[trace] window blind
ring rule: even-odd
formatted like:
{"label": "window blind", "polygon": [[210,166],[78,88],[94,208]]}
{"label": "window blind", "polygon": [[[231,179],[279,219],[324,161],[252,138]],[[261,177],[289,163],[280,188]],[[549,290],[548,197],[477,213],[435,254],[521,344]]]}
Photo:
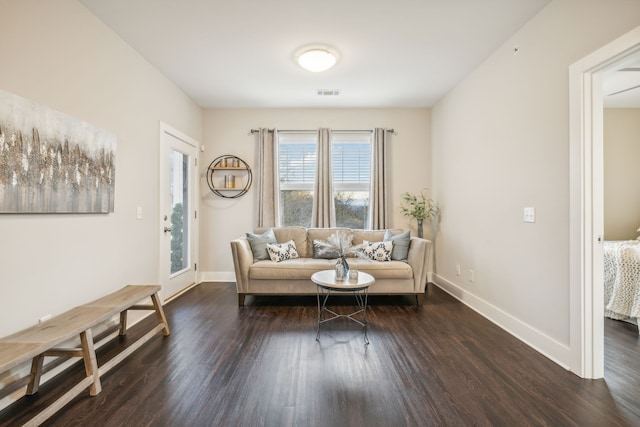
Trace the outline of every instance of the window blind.
{"label": "window blind", "polygon": [[333,144],[332,149],[333,175],[334,182],[347,183],[369,183],[371,172],[371,147],[370,143],[358,142],[338,142]]}
{"label": "window blind", "polygon": [[289,189],[313,186],[315,180],[316,166],[317,162],[316,155],[316,145],[315,141],[283,141],[281,140],[278,147],[279,180],[283,189]]}

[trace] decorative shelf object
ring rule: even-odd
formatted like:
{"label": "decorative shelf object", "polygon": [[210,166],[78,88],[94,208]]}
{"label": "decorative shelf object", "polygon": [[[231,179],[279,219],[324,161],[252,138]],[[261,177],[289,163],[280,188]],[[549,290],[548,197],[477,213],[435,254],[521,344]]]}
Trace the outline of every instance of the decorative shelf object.
{"label": "decorative shelf object", "polygon": [[[250,189],[252,182],[252,171],[248,164],[243,160],[236,156],[230,155],[224,155],[218,157],[211,162],[207,171],[207,183],[212,192],[218,196],[225,198],[238,198],[243,196]],[[226,172],[236,172],[234,173],[224,173]]]}

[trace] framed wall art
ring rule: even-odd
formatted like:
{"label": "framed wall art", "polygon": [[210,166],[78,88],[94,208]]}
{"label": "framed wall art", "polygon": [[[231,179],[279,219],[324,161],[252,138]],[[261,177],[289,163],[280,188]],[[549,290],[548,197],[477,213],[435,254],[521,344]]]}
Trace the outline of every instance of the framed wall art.
{"label": "framed wall art", "polygon": [[13,94],[0,90],[0,213],[108,213],[114,211],[116,137],[109,132]]}

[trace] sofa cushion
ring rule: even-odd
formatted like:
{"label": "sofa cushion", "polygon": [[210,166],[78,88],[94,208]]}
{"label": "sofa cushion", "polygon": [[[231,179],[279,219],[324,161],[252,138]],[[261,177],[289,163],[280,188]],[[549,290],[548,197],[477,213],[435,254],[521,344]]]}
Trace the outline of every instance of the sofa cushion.
{"label": "sofa cushion", "polygon": [[394,241],[393,249],[391,255],[391,260],[403,261],[407,261],[409,249],[410,241],[410,231],[408,230],[402,233],[398,234],[393,234],[390,230],[386,230],[384,236],[384,241]]}
{"label": "sofa cushion", "polygon": [[[385,230],[365,230],[353,229],[354,237],[353,244],[356,245],[362,244],[365,240],[374,242],[378,242],[383,241]],[[398,234],[403,232],[405,230],[399,229],[389,229],[394,234]]]}
{"label": "sofa cushion", "polygon": [[308,249],[307,247],[309,257],[313,257],[313,241],[326,241],[330,236],[334,234],[339,230],[347,232],[352,232],[352,230],[347,228],[336,228],[311,228],[307,229]]}
{"label": "sofa cushion", "polygon": [[249,279],[264,279],[287,280],[298,280],[302,279],[309,280],[312,274],[318,271],[324,270],[333,269],[335,265],[335,260],[303,258],[292,260],[287,260],[277,263],[270,261],[259,261],[250,266],[249,275]]}
{"label": "sofa cushion", "polygon": [[382,241],[384,234],[384,230],[354,230],[354,245],[360,245],[364,243],[364,241],[377,242]]}
{"label": "sofa cushion", "polygon": [[407,263],[399,261],[377,262],[366,259],[355,258],[357,259],[350,259],[349,264],[351,269],[356,269],[373,275],[377,280],[392,279],[413,279],[413,271],[410,265]]}
{"label": "sofa cushion", "polygon": [[[293,240],[297,251],[300,257],[305,258],[310,258],[313,252],[307,249],[307,228],[296,226],[291,226],[287,227],[272,227],[278,243],[289,242],[287,241]],[[266,230],[266,228],[257,228],[254,232],[260,233]]]}
{"label": "sofa cushion", "polygon": [[286,260],[299,258],[294,241],[290,239],[290,241],[280,244],[279,243],[273,244],[267,244],[267,250],[269,254],[272,261],[279,262]]}
{"label": "sofa cushion", "polygon": [[[332,269],[335,267],[336,260],[305,258],[298,258],[300,259],[288,260],[277,263],[270,261],[259,261],[251,265],[248,278],[258,280],[310,280],[311,275],[318,271]],[[350,268],[371,274],[378,280],[396,279],[400,280],[413,278],[413,272],[411,266],[404,262],[399,261],[381,262],[376,262],[369,260],[356,258],[349,260]]]}
{"label": "sofa cushion", "polygon": [[272,243],[277,243],[276,237],[272,229],[268,229],[262,234],[245,233],[250,245],[253,253],[254,261],[265,260],[271,259],[267,251],[267,244]]}
{"label": "sofa cushion", "polygon": [[393,241],[374,242],[370,242],[365,240],[362,250],[366,256],[367,256],[372,260],[382,262],[386,262],[391,261],[391,255],[393,248]]}

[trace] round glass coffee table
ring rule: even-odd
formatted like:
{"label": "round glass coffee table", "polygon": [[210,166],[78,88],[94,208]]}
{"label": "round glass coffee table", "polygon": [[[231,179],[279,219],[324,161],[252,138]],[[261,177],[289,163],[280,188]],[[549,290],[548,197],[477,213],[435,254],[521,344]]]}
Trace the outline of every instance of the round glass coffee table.
{"label": "round glass coffee table", "polygon": [[[340,318],[347,318],[357,323],[363,327],[364,331],[364,339],[365,345],[369,344],[367,333],[367,325],[366,316],[368,292],[369,287],[375,283],[375,279],[372,275],[359,271],[357,279],[350,279],[346,277],[341,280],[336,280],[335,270],[324,270],[315,273],[311,276],[311,280],[317,285],[318,317],[316,341],[319,341],[320,333],[320,325],[326,322]],[[327,300],[332,293],[343,293],[348,291],[354,295],[358,309],[350,314],[340,314],[328,308],[327,307]],[[328,312],[332,317],[325,317]]]}

